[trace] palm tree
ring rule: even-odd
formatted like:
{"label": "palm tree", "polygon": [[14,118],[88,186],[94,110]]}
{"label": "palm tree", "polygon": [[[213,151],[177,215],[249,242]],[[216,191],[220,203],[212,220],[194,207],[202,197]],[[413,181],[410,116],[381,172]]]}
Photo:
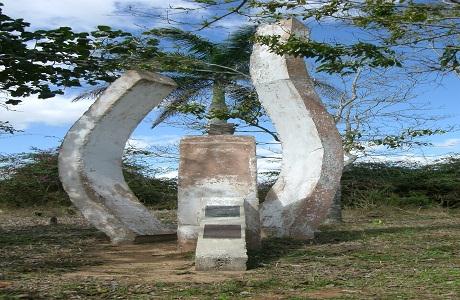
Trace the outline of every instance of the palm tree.
{"label": "palm tree", "polygon": [[[235,125],[226,123],[229,118],[235,118],[244,121],[247,125],[255,127],[269,134],[277,141],[279,140],[276,134],[259,123],[264,112],[258,100],[249,75],[249,60],[252,49],[256,26],[244,26],[233,32],[223,42],[213,42],[196,34],[175,28],[167,28],[153,29],[145,32],[136,39],[136,52],[144,47],[156,53],[155,57],[139,58],[134,53],[134,57],[127,61],[124,57],[118,58],[121,68],[134,68],[163,73],[171,77],[178,83],[178,87],[162,105],[161,113],[153,123],[151,127],[155,127],[168,118],[180,112],[189,113],[199,117],[208,119],[208,133],[232,133]],[[324,82],[314,79],[315,86],[323,93],[336,95],[342,93],[334,87]],[[86,98],[95,98],[105,90],[106,85],[89,91],[78,96],[75,100]],[[196,102],[203,97],[211,99],[205,102],[210,105],[203,105]],[[227,104],[231,99],[234,105],[230,111]],[[108,47],[113,47],[112,43],[108,43]]]}
{"label": "palm tree", "polygon": [[[181,110],[198,114],[202,113],[207,109],[188,105],[204,94],[211,94],[211,99],[207,114],[208,122],[208,132],[212,133],[214,129],[218,132],[233,133],[234,124],[228,124],[227,120],[231,117],[237,117],[241,118],[250,124],[260,114],[262,109],[256,100],[256,95],[250,83],[249,70],[249,59],[252,49],[252,38],[255,32],[254,25],[241,28],[233,33],[224,42],[216,43],[192,33],[173,28],[155,29],[149,32],[162,40],[165,48],[173,47],[173,51],[166,51],[158,58],[161,71],[171,77],[177,82],[179,87],[167,100],[160,115],[153,123],[153,127]],[[238,105],[236,109],[229,111],[227,103],[230,98]]]}

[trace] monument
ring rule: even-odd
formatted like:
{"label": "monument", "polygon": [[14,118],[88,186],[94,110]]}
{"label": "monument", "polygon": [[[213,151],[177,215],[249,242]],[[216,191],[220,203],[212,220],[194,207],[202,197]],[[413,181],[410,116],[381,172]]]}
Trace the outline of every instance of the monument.
{"label": "monument", "polygon": [[73,203],[82,213],[89,222],[108,236],[114,244],[133,242],[137,236],[156,235],[171,233],[171,230],[162,225],[138,200],[129,188],[124,179],[122,172],[122,157],[125,145],[132,132],[145,116],[176,88],[176,84],[169,78],[148,72],[128,71],[110,85],[109,87],[71,128],[64,139],[59,154],[59,175],[64,188]]}
{"label": "monument", "polygon": [[195,248],[205,207],[210,205],[219,206],[243,205],[245,210],[248,247],[256,250],[260,244],[259,207],[257,192],[256,148],[254,138],[247,136],[219,135],[209,135],[183,138],[180,145],[180,158],[178,184],[178,241],[180,248],[184,251],[194,250]]}
{"label": "monument", "polygon": [[[260,248],[260,238],[269,236],[311,239],[326,215],[338,187],[343,165],[342,142],[332,118],[325,109],[315,91],[302,58],[275,55],[265,45],[255,44],[251,58],[250,73],[261,103],[273,121],[281,141],[283,151],[282,168],[278,180],[268,194],[259,211],[257,188],[256,146],[254,138],[246,136],[233,136],[233,125],[215,121],[207,136],[184,137],[181,141],[178,186],[178,245],[181,251],[196,251],[196,270],[246,270],[247,250]],[[171,229],[159,222],[138,200],[126,184],[122,172],[122,158],[124,147],[131,133],[144,117],[175,89],[176,85],[171,79],[157,74],[139,71],[128,71],[113,83],[109,87],[71,128],[65,138],[59,154],[59,170],[61,181],[72,202],[94,226],[108,235],[114,244],[133,242],[138,237],[154,235],[158,236],[171,234]],[[292,35],[307,39],[309,33],[302,23],[295,20],[287,20],[277,24],[260,26],[257,35],[279,35],[283,41]]]}
{"label": "monument", "polygon": [[[281,56],[270,51],[269,47],[255,43],[251,59],[250,72],[259,100],[273,122],[281,142],[283,152],[281,172],[276,182],[269,192],[260,209],[262,234],[266,236],[288,237],[302,239],[310,239],[314,237],[314,233],[326,216],[340,182],[343,165],[343,154],[341,138],[331,116],[324,107],[314,89],[313,83],[308,74],[303,57]],[[300,22],[295,19],[289,19],[276,24],[263,25],[258,28],[257,35],[278,35],[281,41],[285,41],[292,35],[305,39],[308,38],[308,29]]]}

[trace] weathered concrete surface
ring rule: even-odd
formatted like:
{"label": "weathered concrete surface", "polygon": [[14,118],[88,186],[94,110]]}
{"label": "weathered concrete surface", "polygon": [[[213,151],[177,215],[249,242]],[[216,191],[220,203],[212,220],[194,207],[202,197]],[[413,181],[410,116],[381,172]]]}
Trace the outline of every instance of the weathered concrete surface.
{"label": "weathered concrete surface", "polygon": [[170,79],[156,74],[146,72],[128,71],[113,83],[109,87],[71,128],[64,139],[59,155],[59,172],[62,183],[72,202],[94,226],[108,235],[113,243],[131,242],[138,236],[153,235],[170,233],[138,200],[129,188],[124,179],[122,172],[122,157],[125,145],[132,132],[145,116],[165,98],[177,85]]}
{"label": "weathered concrete surface", "polygon": [[[269,235],[308,239],[313,237],[315,230],[325,218],[339,184],[343,166],[343,157],[341,139],[332,118],[327,112],[314,90],[313,84],[307,72],[303,58],[297,58],[290,56],[279,56],[269,51],[268,47],[256,43],[251,58],[251,76],[261,102],[274,124],[281,140],[283,152],[282,168],[278,180],[268,194],[261,208],[261,223],[263,235]],[[279,35],[284,41],[292,34],[305,39],[308,35],[308,31],[302,23],[294,19],[284,21],[279,24],[260,26],[257,35]]]}
{"label": "weathered concrete surface", "polygon": [[[200,230],[198,236],[195,258],[195,269],[199,271],[214,271],[218,270],[225,271],[245,271],[248,258],[246,247],[246,230],[245,226],[246,222],[244,207],[244,201],[242,198],[238,200],[230,201],[230,205],[238,207],[240,212],[236,215],[223,217],[205,216],[201,219]],[[226,206],[221,203],[220,206]]]}
{"label": "weathered concrete surface", "polygon": [[212,205],[219,205],[219,201],[224,205],[228,205],[235,199],[244,199],[247,226],[248,248],[257,249],[260,245],[260,230],[257,191],[257,176],[254,138],[246,136],[212,135],[214,136],[202,136],[186,137],[181,140],[180,147],[180,157],[178,184],[178,243],[182,251],[191,251],[195,249],[204,208],[207,204]]}
{"label": "weathered concrete surface", "polygon": [[339,187],[334,197],[333,202],[331,206],[328,211],[326,218],[323,223],[323,224],[328,225],[335,224],[339,224],[343,222],[342,216],[341,199],[342,195],[341,192],[341,188]]}

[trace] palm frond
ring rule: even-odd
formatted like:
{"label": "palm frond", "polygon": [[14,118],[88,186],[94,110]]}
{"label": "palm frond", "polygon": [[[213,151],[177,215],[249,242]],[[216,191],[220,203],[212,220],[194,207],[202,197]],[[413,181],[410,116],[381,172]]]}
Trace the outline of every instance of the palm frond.
{"label": "palm frond", "polygon": [[240,57],[244,59],[248,58],[251,53],[254,42],[254,36],[256,32],[257,26],[243,26],[231,34],[225,42],[221,44],[224,52],[229,55],[234,59]]}
{"label": "palm frond", "polygon": [[226,93],[230,99],[234,102],[232,110],[236,110],[238,114],[238,118],[242,119],[248,123],[257,123],[257,119],[264,114],[264,110],[260,103],[258,99],[257,93],[255,89],[252,85],[243,85],[238,83],[228,84],[226,88]]}
{"label": "palm frond", "polygon": [[324,81],[316,78],[312,78],[313,84],[320,94],[330,99],[340,99],[345,93],[346,92],[342,90],[334,86],[334,85]]}
{"label": "palm frond", "polygon": [[155,36],[164,38],[176,43],[183,48],[184,52],[189,52],[194,54],[200,57],[208,57],[213,55],[217,50],[217,45],[206,39],[198,35],[176,28],[161,28],[157,29],[154,29],[147,32],[144,34],[150,34]]}
{"label": "palm frond", "polygon": [[[177,84],[180,86],[163,102],[162,108],[159,115],[152,123],[151,128],[154,128],[167,119],[177,114],[176,106],[182,104],[192,101],[203,89],[209,88],[212,83],[205,81],[196,81],[194,82],[190,82],[187,84],[181,83]],[[177,78],[174,78],[176,82],[181,80]]]}
{"label": "palm frond", "polygon": [[194,74],[194,76],[198,76],[204,73],[214,73],[213,69],[207,64],[206,60],[200,59],[194,56],[185,54],[178,52],[170,52],[157,59],[161,67],[161,72],[170,72],[184,74]]}
{"label": "palm frond", "polygon": [[231,83],[227,84],[226,89],[226,94],[236,102],[240,102],[245,101],[249,99],[252,101],[257,99],[257,94],[255,88],[251,85],[244,85],[233,82],[235,83]]}
{"label": "palm frond", "polygon": [[219,50],[218,54],[214,55],[213,62],[219,65],[231,67],[240,72],[247,74],[249,73],[249,59],[252,51],[252,47],[254,42],[253,38],[255,34],[256,28],[255,26],[245,26],[240,28],[231,34],[227,40],[219,45]]}
{"label": "palm frond", "polygon": [[73,99],[72,98],[72,102],[75,102],[86,99],[95,99],[99,97],[108,87],[109,86],[99,86],[85,91],[77,96]]}

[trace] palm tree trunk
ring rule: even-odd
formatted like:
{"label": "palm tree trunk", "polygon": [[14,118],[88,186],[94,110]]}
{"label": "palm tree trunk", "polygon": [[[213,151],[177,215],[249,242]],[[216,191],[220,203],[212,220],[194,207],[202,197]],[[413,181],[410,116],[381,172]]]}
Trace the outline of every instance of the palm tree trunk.
{"label": "palm tree trunk", "polygon": [[209,120],[208,125],[207,131],[209,135],[232,135],[235,130],[235,124],[231,123],[227,123],[228,117],[228,108],[225,101],[225,89],[224,85],[220,82],[216,80],[213,85],[213,92],[212,99],[209,110],[210,114],[214,114],[213,118]]}
{"label": "palm tree trunk", "polygon": [[215,81],[213,84],[213,90],[212,99],[209,110],[212,113],[216,114],[217,116],[209,120],[209,125],[213,125],[218,124],[218,125],[227,123],[227,118],[222,116],[228,113],[228,108],[225,101],[225,89],[221,82]]}

